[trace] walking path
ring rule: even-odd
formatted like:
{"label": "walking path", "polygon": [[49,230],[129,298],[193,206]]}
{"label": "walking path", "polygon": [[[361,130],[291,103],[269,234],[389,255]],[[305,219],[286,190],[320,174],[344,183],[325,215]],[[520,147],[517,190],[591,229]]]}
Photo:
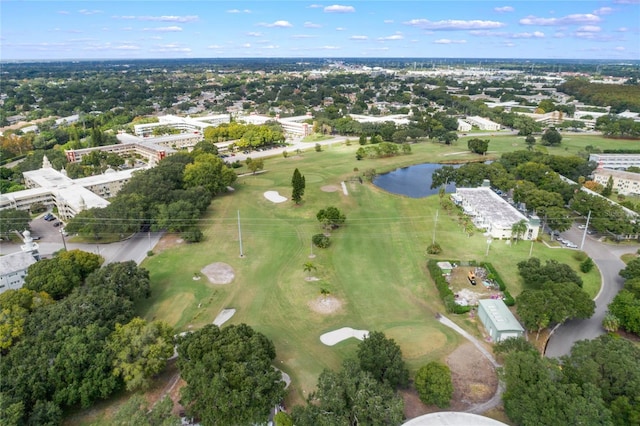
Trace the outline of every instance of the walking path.
{"label": "walking path", "polygon": [[[480,341],[453,322],[442,314],[438,314],[438,318],[439,322],[457,332],[468,340],[488,359],[495,368],[501,367],[490,352],[484,348]],[[505,389],[504,385],[499,379],[496,391],[492,397],[487,401],[471,406],[466,412],[477,414],[481,414],[499,405],[502,401],[502,395]]]}

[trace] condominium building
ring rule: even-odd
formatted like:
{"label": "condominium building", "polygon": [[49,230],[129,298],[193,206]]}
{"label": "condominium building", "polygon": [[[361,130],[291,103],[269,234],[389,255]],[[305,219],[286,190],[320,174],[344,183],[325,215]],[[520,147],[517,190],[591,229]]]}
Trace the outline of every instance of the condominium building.
{"label": "condominium building", "polygon": [[134,132],[137,136],[146,137],[153,135],[153,131],[157,128],[162,127],[167,127],[179,130],[183,132],[193,132],[203,133],[207,127],[215,127],[221,124],[230,122],[230,114],[219,114],[195,118],[187,117],[180,117],[172,115],[167,115],[158,117],[159,122],[134,125]]}
{"label": "condominium building", "polygon": [[613,183],[612,190],[617,193],[623,195],[640,195],[640,173],[635,173],[617,170],[602,168],[598,168],[593,173],[593,180],[601,185],[606,186],[611,178]]}
{"label": "condominium building", "polygon": [[494,122],[490,120],[477,116],[470,116],[463,119],[463,120],[474,126],[478,127],[478,129],[488,131],[496,131],[500,130],[500,124]]}
{"label": "condominium building", "polygon": [[527,240],[534,240],[538,237],[540,225],[540,219],[536,216],[527,217],[493,191],[490,187],[489,182],[485,181],[481,187],[475,188],[457,188],[455,193],[450,196],[454,202],[463,208],[465,214],[469,215],[476,227],[485,231],[491,238],[498,239],[512,239],[512,226],[521,221],[526,222],[527,228],[521,238]]}
{"label": "condominium building", "polygon": [[590,154],[589,161],[593,161],[597,163],[599,168],[623,170],[633,166],[636,167],[640,167],[640,154]]}

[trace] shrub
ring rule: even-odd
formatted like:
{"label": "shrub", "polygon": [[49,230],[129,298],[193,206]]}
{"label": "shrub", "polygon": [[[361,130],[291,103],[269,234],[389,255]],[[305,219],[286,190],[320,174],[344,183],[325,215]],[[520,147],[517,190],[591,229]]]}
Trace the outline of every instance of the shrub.
{"label": "shrub", "polygon": [[282,153],[283,157],[286,158],[288,157],[288,153],[285,149]]}
{"label": "shrub", "polygon": [[312,238],[312,242],[316,247],[321,248],[328,248],[330,245],[330,238],[327,236],[323,234],[314,234]]}
{"label": "shrub", "polygon": [[515,300],[508,290],[504,289],[506,290],[503,290],[504,300],[505,305],[510,306],[514,306],[515,304]]}
{"label": "shrub", "polygon": [[434,404],[441,408],[448,407],[453,394],[454,389],[451,376],[451,372],[448,366],[436,362],[432,362],[418,369],[415,379],[415,386],[420,398],[422,402],[429,405]]}
{"label": "shrub", "polygon": [[590,272],[593,268],[594,264],[593,260],[589,257],[587,257],[582,263],[581,261],[580,268],[581,272],[585,273],[585,274]]}
{"label": "shrub", "polygon": [[322,148],[320,144],[318,143],[316,143],[315,146],[315,151],[317,152],[321,152],[322,150]]}
{"label": "shrub", "polygon": [[150,251],[147,251],[147,257],[150,257],[154,255],[154,252],[152,250],[148,250]]}
{"label": "shrub", "polygon": [[428,246],[427,249],[427,254],[434,255],[440,254],[442,251],[442,249],[440,245],[436,242],[434,242],[434,243]]}
{"label": "shrub", "polygon": [[491,277],[491,279],[497,282],[499,286],[500,291],[505,291],[506,289],[506,285],[491,263],[482,263],[481,266],[488,271],[488,273]]}

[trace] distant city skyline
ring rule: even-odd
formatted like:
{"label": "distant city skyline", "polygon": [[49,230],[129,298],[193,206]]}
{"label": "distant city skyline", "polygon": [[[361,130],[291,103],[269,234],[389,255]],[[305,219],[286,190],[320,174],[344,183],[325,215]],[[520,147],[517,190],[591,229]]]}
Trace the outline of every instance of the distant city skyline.
{"label": "distant city skyline", "polygon": [[431,1],[299,1],[27,1],[0,0],[0,59],[4,61],[17,60],[196,58],[324,57],[397,58],[508,58],[640,60],[640,0],[526,1]]}

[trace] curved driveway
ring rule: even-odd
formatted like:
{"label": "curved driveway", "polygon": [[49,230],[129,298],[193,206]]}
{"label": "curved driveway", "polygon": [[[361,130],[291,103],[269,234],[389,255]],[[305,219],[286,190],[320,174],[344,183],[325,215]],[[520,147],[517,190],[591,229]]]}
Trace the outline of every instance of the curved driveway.
{"label": "curved driveway", "polygon": [[[636,252],[640,246],[636,245],[617,245],[601,243],[594,237],[587,235],[584,242],[583,250],[589,255],[600,270],[602,281],[602,287],[595,300],[596,304],[595,314],[590,318],[582,320],[571,320],[560,326],[549,339],[545,353],[546,357],[558,357],[569,354],[574,343],[580,340],[593,339],[604,333],[602,323],[608,306],[616,295],[622,288],[624,280],[617,273],[626,266],[620,259],[622,254]],[[569,239],[580,246],[584,232],[575,226],[562,234],[563,238]]]}

